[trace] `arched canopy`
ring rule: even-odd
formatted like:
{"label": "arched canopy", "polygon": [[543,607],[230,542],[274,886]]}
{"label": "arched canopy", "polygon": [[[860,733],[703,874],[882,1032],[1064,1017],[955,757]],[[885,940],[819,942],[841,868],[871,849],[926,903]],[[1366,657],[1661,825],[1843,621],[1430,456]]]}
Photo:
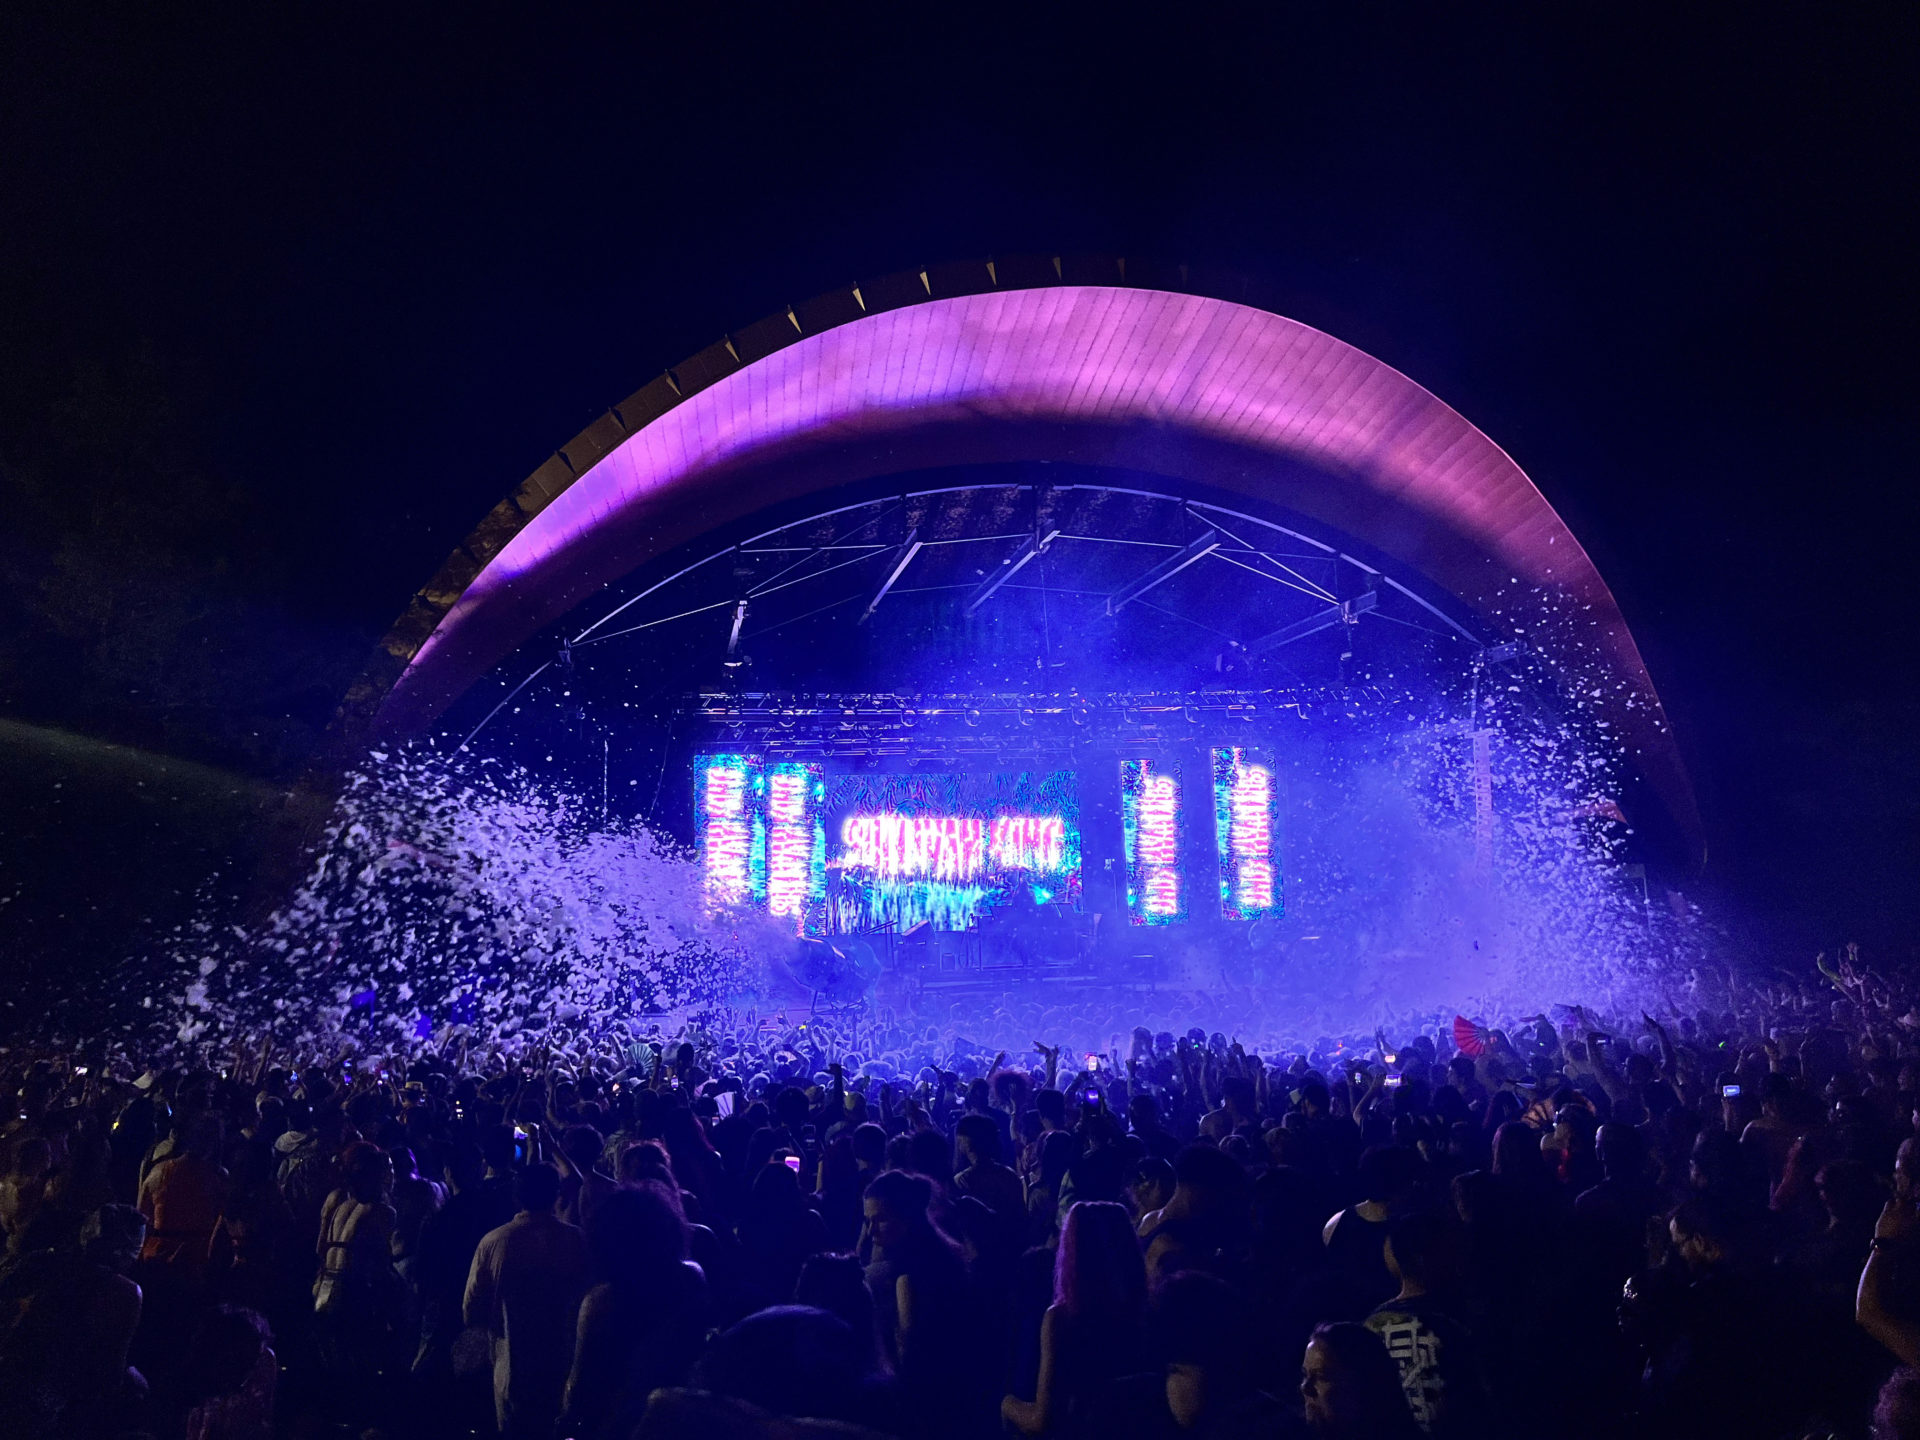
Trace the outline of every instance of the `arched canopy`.
{"label": "arched canopy", "polygon": [[928,274],[886,309],[876,286],[857,288],[744,330],[651,384],[568,446],[493,512],[387,638],[387,674],[371,673],[355,698],[374,735],[417,731],[517,647],[611,581],[709,531],[819,490],[930,465],[1022,460],[1127,466],[1287,510],[1339,530],[1433,582],[1491,620],[1530,592],[1560,619],[1526,636],[1555,660],[1601,676],[1604,710],[1681,831],[1697,845],[1698,811],[1649,675],[1613,596],[1573,534],[1511,457],[1451,408],[1395,369],[1310,326],[1230,300],[1111,284],[985,289],[996,273],[984,266],[977,292],[940,296]]}

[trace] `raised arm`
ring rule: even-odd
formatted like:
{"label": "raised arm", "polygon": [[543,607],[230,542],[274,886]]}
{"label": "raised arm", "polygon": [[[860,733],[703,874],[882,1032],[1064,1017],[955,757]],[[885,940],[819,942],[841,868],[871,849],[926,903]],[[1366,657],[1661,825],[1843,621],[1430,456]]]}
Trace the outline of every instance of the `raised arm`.
{"label": "raised arm", "polygon": [[1042,1055],[1046,1062],[1046,1077],[1045,1088],[1052,1089],[1057,1087],[1058,1067],[1061,1050],[1059,1046],[1050,1047],[1036,1040],[1034,1044],[1036,1051]]}
{"label": "raised arm", "polygon": [[1643,1012],[1643,1020],[1650,1031],[1654,1034],[1661,1058],[1660,1071],[1664,1078],[1674,1082],[1677,1078],[1677,1060],[1670,1036],[1664,1026],[1650,1015]]}
{"label": "raised arm", "polygon": [[1624,1076],[1614,1068],[1605,1053],[1605,1035],[1597,1029],[1589,1029],[1585,1036],[1586,1064],[1608,1098],[1617,1101],[1625,1095],[1626,1087]]}

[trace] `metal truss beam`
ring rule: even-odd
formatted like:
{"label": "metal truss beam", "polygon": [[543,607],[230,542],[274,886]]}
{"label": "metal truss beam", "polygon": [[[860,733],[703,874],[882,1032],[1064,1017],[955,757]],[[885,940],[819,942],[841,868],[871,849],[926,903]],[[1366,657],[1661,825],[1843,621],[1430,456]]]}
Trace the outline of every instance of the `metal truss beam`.
{"label": "metal truss beam", "polygon": [[1116,615],[1124,607],[1220,547],[1221,537],[1215,529],[1209,529],[1174,555],[1108,596],[1105,609],[1107,616]]}
{"label": "metal truss beam", "polygon": [[1026,539],[1012,557],[973,589],[964,603],[963,612],[969,618],[1028,563],[1045,552],[1051,544],[1063,532],[1056,528],[1048,530],[1044,535],[1038,533]]}
{"label": "metal truss beam", "polygon": [[886,576],[855,623],[864,624],[871,618],[894,585],[899,580],[923,547],[916,527],[909,532]]}
{"label": "metal truss beam", "polygon": [[1266,653],[1341,623],[1356,624],[1360,616],[1374,609],[1378,604],[1377,592],[1369,591],[1281,628],[1249,643],[1243,648],[1249,656]]}

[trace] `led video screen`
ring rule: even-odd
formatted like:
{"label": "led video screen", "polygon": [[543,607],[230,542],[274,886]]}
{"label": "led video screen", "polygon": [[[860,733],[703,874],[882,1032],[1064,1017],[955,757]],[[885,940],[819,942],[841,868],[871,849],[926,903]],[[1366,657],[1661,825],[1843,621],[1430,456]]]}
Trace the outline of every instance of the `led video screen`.
{"label": "led video screen", "polygon": [[1081,869],[1078,790],[1074,772],[936,775],[825,772],[816,764],[768,761],[752,754],[701,755],[694,767],[696,845],[709,898],[714,905],[761,907],[807,934],[848,933],[890,924],[906,929],[926,921],[939,929],[967,929],[988,912],[1080,902]]}
{"label": "led video screen", "polygon": [[964,930],[991,910],[1080,901],[1081,847],[1077,781],[1073,771],[940,775],[860,773],[827,776],[823,817],[828,838],[828,924],[842,933],[889,923],[905,928],[928,921],[937,929]]}

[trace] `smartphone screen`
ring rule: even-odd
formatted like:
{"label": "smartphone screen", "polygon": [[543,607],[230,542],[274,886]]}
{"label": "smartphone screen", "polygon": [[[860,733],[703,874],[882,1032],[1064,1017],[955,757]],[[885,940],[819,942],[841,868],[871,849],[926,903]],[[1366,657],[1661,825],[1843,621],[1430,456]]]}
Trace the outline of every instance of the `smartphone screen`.
{"label": "smartphone screen", "polygon": [[715,1097],[718,1114],[722,1118],[731,1116],[734,1112],[736,1097],[736,1092],[730,1091],[721,1091]]}
{"label": "smartphone screen", "polygon": [[797,1174],[801,1169],[802,1163],[800,1157],[791,1155],[785,1157],[785,1163],[788,1168]]}

